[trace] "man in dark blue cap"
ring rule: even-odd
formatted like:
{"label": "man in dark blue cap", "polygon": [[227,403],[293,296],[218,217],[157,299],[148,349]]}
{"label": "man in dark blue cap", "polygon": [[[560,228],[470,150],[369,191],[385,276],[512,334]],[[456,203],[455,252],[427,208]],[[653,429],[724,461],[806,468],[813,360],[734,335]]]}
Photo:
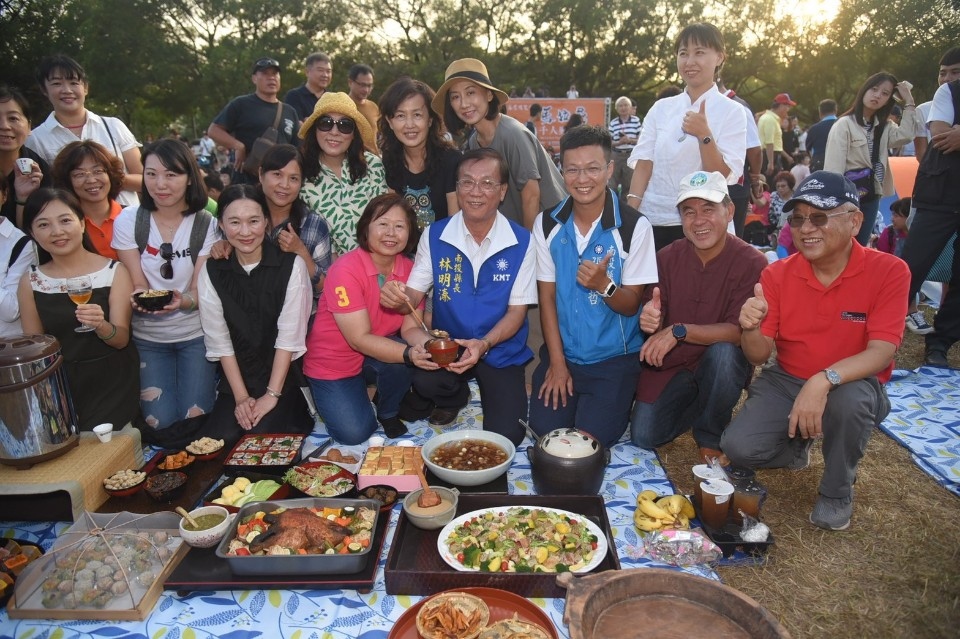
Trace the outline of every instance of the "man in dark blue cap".
{"label": "man in dark blue cap", "polygon": [[769,265],[740,311],[741,346],[749,361],[757,366],[766,363],[776,345],[777,357],[751,384],[745,406],[722,434],[721,448],[734,464],[749,467],[805,469],[809,464],[811,443],[822,436],[824,468],[810,522],[829,531],[848,528],[853,510],[853,482],[872,429],[888,415],[891,406],[882,385],[891,377],[894,353],[902,340],[910,275],[906,264],[897,257],[862,247],[854,240],[863,220],[855,185],[839,174],[818,170],[802,181],[784,208],[798,254]]}

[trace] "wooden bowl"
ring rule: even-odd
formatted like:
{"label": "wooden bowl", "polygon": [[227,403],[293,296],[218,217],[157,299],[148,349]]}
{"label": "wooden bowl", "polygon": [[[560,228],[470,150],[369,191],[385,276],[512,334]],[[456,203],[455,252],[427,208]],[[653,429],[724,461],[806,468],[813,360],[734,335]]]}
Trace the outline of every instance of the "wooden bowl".
{"label": "wooden bowl", "polygon": [[[448,636],[455,636],[459,639],[475,639],[489,622],[490,612],[489,608],[485,601],[479,597],[462,592],[443,592],[426,601],[418,612],[416,619],[417,630],[422,638],[429,639],[441,639]],[[439,624],[436,620],[437,614],[455,618],[459,621],[470,621],[469,625],[462,629],[458,627],[457,634],[437,633],[436,629]]]}
{"label": "wooden bowl", "polygon": [[109,488],[105,485],[103,485],[104,491],[110,495],[116,497],[124,497],[131,496],[139,492],[143,488],[147,478],[146,474],[145,472],[143,477],[137,484],[123,488],[113,489]]}
{"label": "wooden bowl", "polygon": [[187,479],[186,473],[175,471],[162,473],[148,477],[144,485],[144,490],[155,500],[159,502],[169,502],[178,498],[184,491]]}

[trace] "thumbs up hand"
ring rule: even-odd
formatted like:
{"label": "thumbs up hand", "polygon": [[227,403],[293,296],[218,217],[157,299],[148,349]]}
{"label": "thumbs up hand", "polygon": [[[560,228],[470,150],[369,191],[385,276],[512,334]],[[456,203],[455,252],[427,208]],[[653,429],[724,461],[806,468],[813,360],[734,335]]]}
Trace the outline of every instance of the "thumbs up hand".
{"label": "thumbs up hand", "polygon": [[754,289],[754,296],[746,300],[741,310],[739,318],[740,325],[743,330],[754,330],[758,328],[768,312],[768,304],[764,297],[761,283],[756,283]]}
{"label": "thumbs up hand", "polygon": [[662,305],[659,287],[654,287],[651,301],[643,306],[639,320],[641,330],[647,334],[652,334],[657,332],[662,326]]}
{"label": "thumbs up hand", "polygon": [[706,100],[704,99],[700,105],[698,111],[689,111],[685,114],[682,125],[683,132],[696,137],[699,141],[706,137],[712,137],[707,119],[706,110]]}
{"label": "thumbs up hand", "polygon": [[600,262],[596,263],[588,259],[582,260],[578,266],[577,277],[577,283],[588,289],[598,292],[603,292],[609,284],[611,279],[607,272],[608,265],[612,256],[612,252],[608,252]]}

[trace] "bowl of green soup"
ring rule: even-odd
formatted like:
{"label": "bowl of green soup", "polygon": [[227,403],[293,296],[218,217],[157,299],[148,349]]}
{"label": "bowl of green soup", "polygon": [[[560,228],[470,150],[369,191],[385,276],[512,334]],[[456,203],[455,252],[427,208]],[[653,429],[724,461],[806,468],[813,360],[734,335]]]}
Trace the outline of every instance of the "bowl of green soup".
{"label": "bowl of green soup", "polygon": [[198,525],[194,526],[185,518],[181,519],[179,526],[180,535],[184,542],[193,547],[204,548],[213,547],[223,538],[230,526],[232,519],[230,513],[224,508],[220,506],[205,506],[189,512],[190,516]]}

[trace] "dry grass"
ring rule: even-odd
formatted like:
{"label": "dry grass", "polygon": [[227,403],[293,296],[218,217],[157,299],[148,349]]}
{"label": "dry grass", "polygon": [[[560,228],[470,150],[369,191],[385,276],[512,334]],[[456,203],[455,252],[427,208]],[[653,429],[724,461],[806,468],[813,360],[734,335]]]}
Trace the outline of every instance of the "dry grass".
{"label": "dry grass", "polygon": [[[826,532],[810,524],[807,518],[815,500],[823,463],[818,445],[814,447],[811,466],[804,471],[760,470],[757,477],[770,491],[762,514],[777,540],[764,565],[720,567],[718,572],[725,583],[751,596],[779,618],[794,638],[847,637],[896,638],[957,637],[960,617],[960,500],[937,484],[914,464],[907,450],[878,430],[870,441],[859,470],[851,528],[842,532]],[[696,461],[696,447],[689,433],[658,450],[666,472],[680,490],[690,493],[693,487],[689,469]],[[923,339],[909,333],[897,357],[898,368],[914,369],[923,362]],[[949,353],[950,364],[960,369],[960,344]]]}

